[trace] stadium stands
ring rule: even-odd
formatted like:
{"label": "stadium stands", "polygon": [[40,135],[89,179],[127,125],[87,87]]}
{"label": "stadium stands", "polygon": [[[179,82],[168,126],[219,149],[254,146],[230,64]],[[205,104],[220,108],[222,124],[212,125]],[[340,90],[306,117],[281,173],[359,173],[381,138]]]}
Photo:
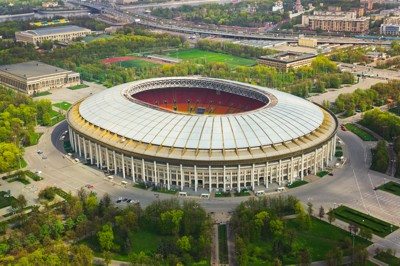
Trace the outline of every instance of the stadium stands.
{"label": "stadium stands", "polygon": [[244,112],[257,109],[265,105],[265,103],[251,98],[227,92],[201,88],[169,88],[165,89],[146,90],[138,93],[132,96],[139,100],[166,110],[170,110],[184,113],[201,114],[230,114]]}

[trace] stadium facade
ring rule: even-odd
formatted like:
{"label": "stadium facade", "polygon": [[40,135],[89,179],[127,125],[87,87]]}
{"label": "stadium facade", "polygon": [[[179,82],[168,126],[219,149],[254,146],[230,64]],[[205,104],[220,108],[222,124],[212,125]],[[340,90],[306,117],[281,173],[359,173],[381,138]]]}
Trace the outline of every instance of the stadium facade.
{"label": "stadium facade", "polygon": [[144,182],[167,188],[176,187],[183,189],[189,187],[196,191],[200,188],[210,190],[217,188],[225,190],[263,186],[267,187],[273,182],[283,185],[316,173],[331,163],[334,157],[336,143],[337,119],[329,111],[304,99],[276,90],[232,81],[199,77],[174,77],[143,80],[120,85],[91,96],[73,105],[68,112],[67,117],[71,145],[75,151],[89,163],[135,182]]}

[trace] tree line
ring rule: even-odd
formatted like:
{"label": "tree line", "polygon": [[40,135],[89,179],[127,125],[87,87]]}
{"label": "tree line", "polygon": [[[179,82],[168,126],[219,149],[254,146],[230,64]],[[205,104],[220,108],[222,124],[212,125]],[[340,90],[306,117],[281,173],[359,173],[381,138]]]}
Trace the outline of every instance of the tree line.
{"label": "tree line", "polygon": [[26,95],[4,87],[0,85],[0,173],[9,171],[18,168],[21,159],[23,154],[23,147],[33,144],[36,135],[35,130],[35,125],[42,125],[46,126],[51,124],[51,116],[52,108],[50,100],[44,100],[34,101]]}
{"label": "tree line", "polygon": [[161,17],[167,19],[173,19],[178,17],[181,19],[198,23],[247,27],[261,27],[267,22],[277,23],[289,18],[288,12],[272,12],[272,7],[275,1],[251,2],[245,2],[222,4],[207,4],[196,6],[183,5],[177,8],[154,8],[151,13],[154,16]]}
{"label": "tree line", "polygon": [[330,108],[336,113],[341,113],[343,112],[345,116],[349,116],[354,115],[356,111],[363,112],[373,108],[375,106],[381,106],[386,103],[391,102],[398,102],[400,99],[400,81],[392,80],[387,83],[378,83],[374,85],[369,89],[364,90],[358,89],[351,93],[344,93],[339,95],[332,106]]}
{"label": "tree line", "polygon": [[[395,152],[396,158],[396,169],[395,176],[400,178],[400,117],[396,115],[389,112],[385,112],[378,109],[374,109],[365,113],[360,123],[361,124],[366,127],[377,133],[389,142],[393,142],[393,148]],[[373,157],[371,169],[382,172],[386,172],[386,170],[389,164],[389,155],[386,141],[379,141],[373,153]]]}

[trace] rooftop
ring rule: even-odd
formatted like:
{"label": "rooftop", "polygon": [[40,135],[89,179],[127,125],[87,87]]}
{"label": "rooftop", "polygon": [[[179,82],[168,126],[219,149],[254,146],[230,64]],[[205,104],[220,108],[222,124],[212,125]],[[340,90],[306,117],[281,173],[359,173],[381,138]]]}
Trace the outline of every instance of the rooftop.
{"label": "rooftop", "polygon": [[71,71],[60,68],[46,64],[36,61],[28,61],[30,62],[25,62],[16,64],[8,65],[4,65],[0,66],[0,71],[2,72],[6,72],[19,77],[26,78],[31,78],[43,76],[52,74],[57,73],[66,73],[71,72]]}
{"label": "rooftop", "polygon": [[[88,122],[107,131],[137,142],[166,147],[201,150],[218,149],[244,149],[284,143],[307,135],[319,128],[324,121],[324,113],[321,108],[303,99],[277,90],[231,81],[199,77],[170,77],[137,81],[117,86],[88,97],[79,104],[79,114]],[[211,88],[240,94],[245,93],[254,97],[268,97],[269,101],[265,106],[254,110],[232,114],[210,115],[187,114],[168,111],[144,105],[129,98],[134,92],[156,89],[177,88],[196,88],[200,89]]]}
{"label": "rooftop", "polygon": [[66,26],[51,27],[39,28],[39,29],[23,31],[25,33],[32,34],[30,35],[43,36],[56,34],[65,33],[77,32],[86,31],[90,31],[90,30],[85,28],[73,25],[64,25]]}
{"label": "rooftop", "polygon": [[305,53],[289,52],[281,52],[281,53],[270,55],[265,56],[261,56],[260,59],[261,59],[278,62],[286,63],[290,63],[295,62],[300,60],[309,59],[316,57],[316,55],[314,54]]}

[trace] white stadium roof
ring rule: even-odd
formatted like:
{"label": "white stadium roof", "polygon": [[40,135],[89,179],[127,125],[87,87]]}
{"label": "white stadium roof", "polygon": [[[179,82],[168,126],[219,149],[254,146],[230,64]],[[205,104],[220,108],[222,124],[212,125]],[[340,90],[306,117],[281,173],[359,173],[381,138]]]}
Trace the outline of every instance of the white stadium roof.
{"label": "white stadium roof", "polygon": [[[304,99],[276,90],[237,82],[199,77],[174,77],[168,78],[152,79],[127,83],[101,92],[87,98],[79,105],[79,113],[86,121],[101,128],[129,139],[143,143],[166,147],[171,147],[187,149],[245,149],[287,142],[309,134],[321,126],[324,119],[324,113],[320,107]],[[261,92],[270,98],[274,98],[274,104],[270,104],[255,110],[242,113],[222,115],[207,115],[187,114],[159,109],[130,99],[126,95],[131,93],[135,88],[147,84],[161,82],[174,82],[177,81],[201,81],[221,83],[227,84],[245,89]]]}

